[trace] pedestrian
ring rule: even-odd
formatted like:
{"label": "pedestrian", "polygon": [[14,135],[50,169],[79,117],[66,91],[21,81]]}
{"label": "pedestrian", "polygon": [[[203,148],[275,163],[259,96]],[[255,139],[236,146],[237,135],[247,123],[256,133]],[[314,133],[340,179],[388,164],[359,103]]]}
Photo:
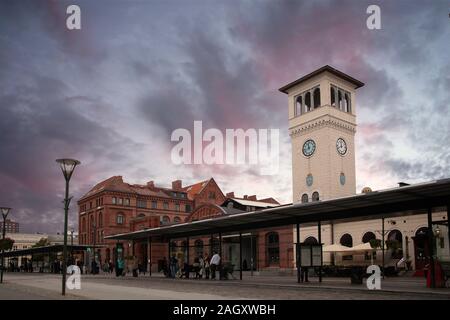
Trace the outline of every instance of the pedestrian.
{"label": "pedestrian", "polygon": [[118,258],[117,261],[116,273],[116,277],[123,276],[124,274],[124,260],[122,258]]}
{"label": "pedestrian", "polygon": [[132,261],[132,271],[133,277],[138,277],[138,271],[139,267],[138,258],[135,256],[133,256]]}
{"label": "pedestrian", "polygon": [[219,268],[221,258],[217,252],[215,250],[214,253],[210,261],[211,277],[211,279],[215,279],[216,277],[216,270],[220,269]]}
{"label": "pedestrian", "polygon": [[204,269],[205,279],[209,279],[210,275],[210,270],[209,257],[206,253],[204,260]]}
{"label": "pedestrian", "polygon": [[200,277],[200,259],[201,258],[198,257],[194,258],[193,269],[193,270],[195,273],[195,279],[199,279]]}
{"label": "pedestrian", "polygon": [[178,261],[175,255],[173,255],[170,261],[170,277],[175,278],[176,275],[178,270]]}
{"label": "pedestrian", "polygon": [[205,262],[202,256],[200,254],[199,259],[199,278],[202,279],[203,277],[204,272],[205,274]]}

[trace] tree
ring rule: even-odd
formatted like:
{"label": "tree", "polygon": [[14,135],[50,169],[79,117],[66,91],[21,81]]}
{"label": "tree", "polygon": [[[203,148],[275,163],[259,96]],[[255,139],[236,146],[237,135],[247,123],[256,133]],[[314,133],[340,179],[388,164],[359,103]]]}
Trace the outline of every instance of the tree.
{"label": "tree", "polygon": [[[32,246],[32,248],[34,248],[48,246],[50,245],[50,243],[47,238],[41,238],[37,243]],[[42,253],[35,253],[37,254],[33,254],[33,256],[32,260],[37,261],[43,261],[44,259],[44,254]]]}
{"label": "tree", "polygon": [[371,239],[369,242],[371,247],[374,249],[381,248],[381,242],[383,242],[379,239]]}
{"label": "tree", "polygon": [[6,239],[0,239],[0,250],[6,250],[4,251],[10,250],[12,249],[14,242],[15,241],[9,238],[4,238]]}

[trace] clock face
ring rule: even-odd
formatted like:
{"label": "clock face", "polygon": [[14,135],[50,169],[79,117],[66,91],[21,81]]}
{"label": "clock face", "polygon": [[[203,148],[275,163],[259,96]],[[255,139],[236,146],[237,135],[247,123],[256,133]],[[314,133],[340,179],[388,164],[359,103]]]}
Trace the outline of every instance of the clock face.
{"label": "clock face", "polygon": [[344,155],[346,154],[347,150],[347,145],[344,139],[340,138],[339,138],[336,143],[336,148],[339,154],[343,156]]}
{"label": "clock face", "polygon": [[303,145],[302,151],[304,156],[308,157],[312,156],[315,151],[316,147],[316,146],[315,142],[311,139],[308,139]]}

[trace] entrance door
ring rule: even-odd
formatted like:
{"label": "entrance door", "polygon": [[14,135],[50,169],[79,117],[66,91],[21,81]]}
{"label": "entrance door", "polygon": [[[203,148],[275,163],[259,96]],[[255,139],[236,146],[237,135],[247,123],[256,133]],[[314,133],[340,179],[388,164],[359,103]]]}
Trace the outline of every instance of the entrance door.
{"label": "entrance door", "polygon": [[416,270],[423,270],[425,266],[429,263],[429,253],[430,255],[428,236],[428,229],[424,227],[418,230],[415,237],[412,237],[414,243],[415,265]]}

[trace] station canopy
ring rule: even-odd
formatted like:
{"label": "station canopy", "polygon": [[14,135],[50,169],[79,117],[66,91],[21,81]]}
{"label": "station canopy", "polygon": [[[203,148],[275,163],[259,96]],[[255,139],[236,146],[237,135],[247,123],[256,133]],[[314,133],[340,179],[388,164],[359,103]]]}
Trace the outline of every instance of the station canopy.
{"label": "station canopy", "polygon": [[443,207],[450,205],[450,179],[443,179],[435,181],[398,187],[327,200],[305,203],[294,203],[256,211],[240,213],[202,220],[125,233],[106,236],[105,239],[116,240],[142,240],[152,237],[165,237],[171,239],[189,236],[204,235],[219,233],[245,231],[262,228],[269,228],[292,225],[298,223],[302,225],[314,225],[319,221],[323,224],[334,222],[349,222],[421,214],[427,213],[428,208],[434,211],[447,210]]}

